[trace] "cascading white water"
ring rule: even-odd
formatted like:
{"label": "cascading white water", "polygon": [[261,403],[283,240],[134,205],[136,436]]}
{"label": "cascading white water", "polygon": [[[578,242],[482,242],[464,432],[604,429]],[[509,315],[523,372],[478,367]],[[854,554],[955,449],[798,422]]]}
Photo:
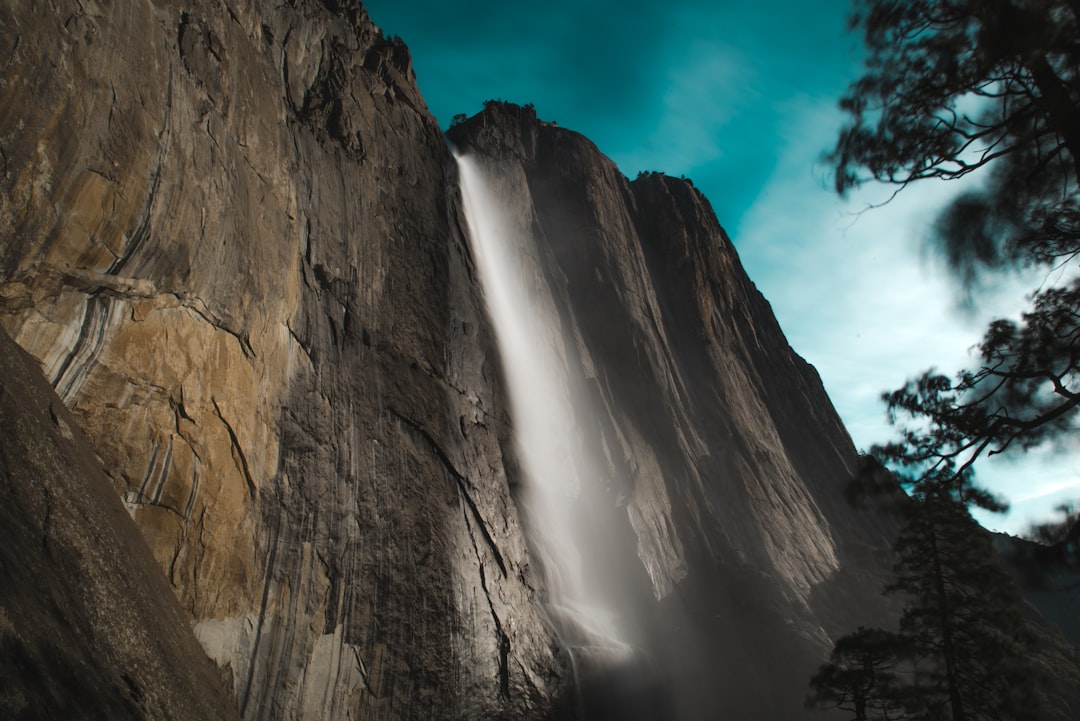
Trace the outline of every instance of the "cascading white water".
{"label": "cascading white water", "polygon": [[525,477],[522,501],[533,548],[541,555],[554,618],[572,654],[601,655],[612,661],[632,652],[610,601],[612,589],[598,587],[601,581],[586,571],[581,552],[582,529],[572,519],[588,520],[588,507],[583,508],[582,484],[596,483],[596,478],[583,477],[599,466],[582,446],[567,379],[564,341],[546,280],[537,259],[536,243],[526,228],[517,227],[506,209],[513,199],[501,197],[474,157],[458,155],[457,160],[471,247],[480,273],[489,312],[496,333],[509,392],[515,437]]}

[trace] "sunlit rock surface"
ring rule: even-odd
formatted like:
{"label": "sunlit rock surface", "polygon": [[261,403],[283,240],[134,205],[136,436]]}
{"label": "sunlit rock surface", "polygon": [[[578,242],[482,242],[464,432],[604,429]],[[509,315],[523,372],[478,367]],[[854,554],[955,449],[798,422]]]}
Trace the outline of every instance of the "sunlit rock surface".
{"label": "sunlit rock surface", "polygon": [[235,705],[193,635],[187,619],[139,533],[125,511],[75,421],[46,382],[36,362],[0,330],[0,526],[3,530],[0,558],[0,717],[14,720],[90,719],[203,721],[236,719]]}
{"label": "sunlit rock surface", "polygon": [[[586,711],[595,719],[622,709],[679,711],[683,718],[798,718],[806,680],[834,632],[874,616],[875,566],[865,561],[883,541],[874,520],[849,510],[839,494],[855,454],[812,369],[792,353],[703,198],[686,182],[652,175],[630,183],[587,141],[518,110],[494,108],[452,132],[498,180],[515,221],[531,233],[565,344],[567,383],[593,404],[578,415],[581,439],[603,450],[605,483],[587,488],[609,511],[589,520],[606,554],[590,570],[619,577],[644,656],[622,674],[608,675],[602,657],[574,665],[560,643],[514,496],[520,478],[497,354],[465,236],[455,162],[417,90],[406,47],[381,35],[363,11],[338,2],[11,2],[0,9],[0,325],[36,358],[91,445],[246,719],[537,719]],[[569,692],[575,677],[590,693]]]}
{"label": "sunlit rock surface", "polygon": [[789,348],[768,305],[744,273],[736,253],[707,202],[688,181],[649,173],[630,183],[585,137],[537,119],[533,110],[492,102],[486,111],[450,129],[450,140],[485,170],[511,216],[512,236],[530,236],[536,250],[524,262],[533,264],[541,305],[555,306],[569,385],[578,389],[579,436],[600,448],[606,463],[590,492],[607,497],[608,518],[590,517],[586,523],[621,541],[594,557],[595,573],[637,573],[652,593],[626,594],[624,611],[641,625],[641,641],[673,683],[675,709],[685,718],[713,718],[721,708],[727,718],[799,717],[807,672],[829,644],[827,634],[872,617],[890,531],[844,501],[842,490],[855,469],[856,453],[814,370]]}
{"label": "sunlit rock surface", "polygon": [[458,218],[452,158],[415,85],[406,47],[382,37],[363,11],[328,2],[15,2],[0,7],[0,324],[41,362],[47,376],[84,429],[213,659],[224,669],[244,718],[522,718],[547,712],[569,678],[545,616],[533,602],[535,587],[504,469],[500,438],[506,427],[488,331]]}

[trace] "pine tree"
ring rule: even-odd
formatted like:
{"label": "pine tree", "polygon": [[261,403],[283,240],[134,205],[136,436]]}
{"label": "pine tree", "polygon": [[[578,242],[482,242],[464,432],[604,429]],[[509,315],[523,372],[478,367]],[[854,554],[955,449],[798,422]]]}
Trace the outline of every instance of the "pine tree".
{"label": "pine tree", "polygon": [[811,692],[807,700],[807,707],[823,706],[853,712],[853,721],[889,721],[902,718],[902,688],[897,670],[910,653],[908,638],[879,629],[860,627],[856,632],[838,640],[830,654],[829,661],[821,666],[810,682]]}
{"label": "pine tree", "polygon": [[[840,102],[848,117],[830,156],[839,193],[868,182],[882,182],[899,188],[931,179],[956,179],[981,170],[983,182],[959,198],[938,221],[936,237],[945,256],[968,284],[984,271],[1021,266],[1060,267],[1080,254],[1080,0],[857,0],[853,26],[861,30],[867,52],[865,71]],[[994,321],[980,344],[980,367],[949,377],[930,371],[884,397],[903,440],[874,450],[890,467],[914,475],[926,474],[935,485],[968,486],[965,502],[994,507],[998,502],[971,486],[971,466],[982,456],[1027,449],[1076,433],[1080,425],[1080,282],[1074,278],[1060,287],[1041,286],[1032,293],[1032,308],[1019,319]]]}
{"label": "pine tree", "polygon": [[1034,641],[1021,614],[1021,600],[1011,580],[997,562],[987,534],[971,517],[964,506],[946,494],[933,494],[912,501],[904,511],[907,520],[895,546],[898,557],[895,581],[886,592],[903,594],[907,601],[900,623],[900,634],[910,640],[912,676],[905,703],[911,719],[1001,719],[1016,720],[1037,718],[1038,700],[1029,663]]}
{"label": "pine tree", "polygon": [[863,628],[838,640],[828,660],[813,678],[808,705],[833,707],[854,712],[853,721],[878,721],[908,719],[915,721],[1033,721],[1040,718],[1041,704],[1031,664],[1035,641],[1021,613],[1021,600],[1013,584],[998,564],[987,535],[970,516],[965,506],[947,494],[934,493],[901,503],[905,523],[896,544],[895,579],[885,592],[899,595],[906,601],[897,632]]}
{"label": "pine tree", "polygon": [[[877,460],[898,474],[911,499],[902,505],[904,528],[895,548],[899,561],[890,591],[906,601],[900,624],[890,643],[897,654],[886,685],[858,669],[877,643],[865,629],[842,640],[814,680],[813,704],[846,707],[860,718],[1006,721],[1037,718],[1041,710],[1031,669],[1036,643],[1023,619],[1018,594],[996,562],[986,533],[969,517],[968,506],[1004,511],[1004,502],[975,484],[974,463],[986,455],[1027,450],[1073,436],[1080,426],[1080,281],[1074,275],[1059,286],[1042,285],[1032,292],[1030,309],[1018,319],[993,321],[980,342],[978,367],[948,376],[930,370],[884,397],[900,440],[872,449]],[[861,29],[867,52],[865,70],[840,103],[849,118],[830,156],[840,194],[870,181],[890,184],[901,190],[910,183],[982,173],[979,186],[961,196],[939,219],[936,238],[945,257],[968,285],[981,273],[1020,266],[1056,268],[1080,257],[1080,0],[857,0],[853,27]]]}

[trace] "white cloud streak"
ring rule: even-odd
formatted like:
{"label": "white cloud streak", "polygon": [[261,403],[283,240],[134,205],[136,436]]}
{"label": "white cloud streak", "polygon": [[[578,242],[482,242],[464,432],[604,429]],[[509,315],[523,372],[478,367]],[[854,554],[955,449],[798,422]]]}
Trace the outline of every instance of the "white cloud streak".
{"label": "white cloud streak", "polygon": [[722,128],[747,104],[754,93],[752,65],[746,57],[733,47],[699,41],[687,45],[679,44],[672,47],[681,54],[668,59],[667,83],[658,100],[662,110],[656,125],[643,144],[630,152],[616,155],[614,159],[624,171],[651,170],[680,174],[691,174],[694,170],[722,157]]}
{"label": "white cloud streak", "polygon": [[[832,99],[801,98],[780,108],[785,120],[784,146],[774,175],[733,236],[750,275],[769,299],[794,349],[816,366],[831,397],[859,448],[892,438],[879,395],[900,386],[907,379],[933,366],[948,374],[974,363],[971,352],[990,318],[1016,314],[1024,305],[1024,290],[1032,287],[1019,279],[996,288],[993,297],[970,316],[957,310],[957,288],[945,269],[920,250],[931,221],[961,188],[958,184],[926,183],[910,186],[887,205],[858,213],[870,200],[879,201],[890,191],[879,186],[844,203],[823,185],[824,170],[815,167],[817,159],[833,138],[841,119]],[[1016,503],[1013,515],[988,520],[993,526],[1017,532],[1026,526],[1030,518],[1051,508],[1034,502],[1069,488],[1080,496],[1080,480],[1074,468],[1065,469],[1047,453],[1039,455],[1008,465],[984,463],[979,476],[993,489]]]}

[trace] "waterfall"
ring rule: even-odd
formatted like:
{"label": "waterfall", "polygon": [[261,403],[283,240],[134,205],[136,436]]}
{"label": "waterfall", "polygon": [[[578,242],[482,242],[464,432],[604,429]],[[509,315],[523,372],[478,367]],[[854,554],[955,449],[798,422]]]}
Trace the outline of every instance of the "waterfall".
{"label": "waterfall", "polygon": [[581,442],[574,401],[567,383],[565,343],[533,238],[505,210],[508,204],[490,184],[475,157],[457,156],[461,187],[472,252],[480,273],[489,314],[496,334],[509,396],[517,449],[525,479],[520,499],[532,547],[541,556],[552,614],[571,652],[602,653],[610,657],[631,652],[609,599],[614,589],[600,587],[602,582],[588,572],[582,556],[583,523],[588,523],[589,509],[584,507],[583,485],[596,484],[597,462]]}
{"label": "waterfall", "polygon": [[[516,189],[514,178],[492,182],[478,157],[455,154],[471,250],[477,266],[503,366],[517,451],[524,478],[517,498],[532,553],[542,568],[547,610],[570,657],[576,689],[579,721],[638,720],[675,717],[668,699],[667,680],[648,648],[655,644],[645,617],[656,610],[643,611],[642,598],[652,603],[652,589],[636,551],[636,540],[628,522],[624,498],[607,474],[611,472],[599,449],[590,446],[583,431],[593,413],[580,389],[574,386],[567,360],[576,350],[571,344],[573,319],[560,317],[543,260],[545,256],[531,230],[534,216],[532,206]],[[570,317],[574,309],[562,309]]]}
{"label": "waterfall", "polygon": [[570,659],[577,700],[578,721],[635,720],[674,718],[662,669],[642,644],[647,643],[640,601],[642,588],[625,569],[628,555],[638,574],[638,583],[649,584],[634,550],[636,541],[626,520],[624,500],[608,492],[605,461],[584,441],[582,430],[592,410],[572,391],[567,362],[570,332],[562,325],[573,320],[559,317],[548,277],[544,274],[543,251],[530,231],[533,208],[515,195],[514,182],[490,182],[480,159],[457,154],[462,199],[473,253],[496,336],[509,395],[516,447],[524,478],[516,500],[523,514],[531,554],[539,558],[548,599],[546,606]]}

